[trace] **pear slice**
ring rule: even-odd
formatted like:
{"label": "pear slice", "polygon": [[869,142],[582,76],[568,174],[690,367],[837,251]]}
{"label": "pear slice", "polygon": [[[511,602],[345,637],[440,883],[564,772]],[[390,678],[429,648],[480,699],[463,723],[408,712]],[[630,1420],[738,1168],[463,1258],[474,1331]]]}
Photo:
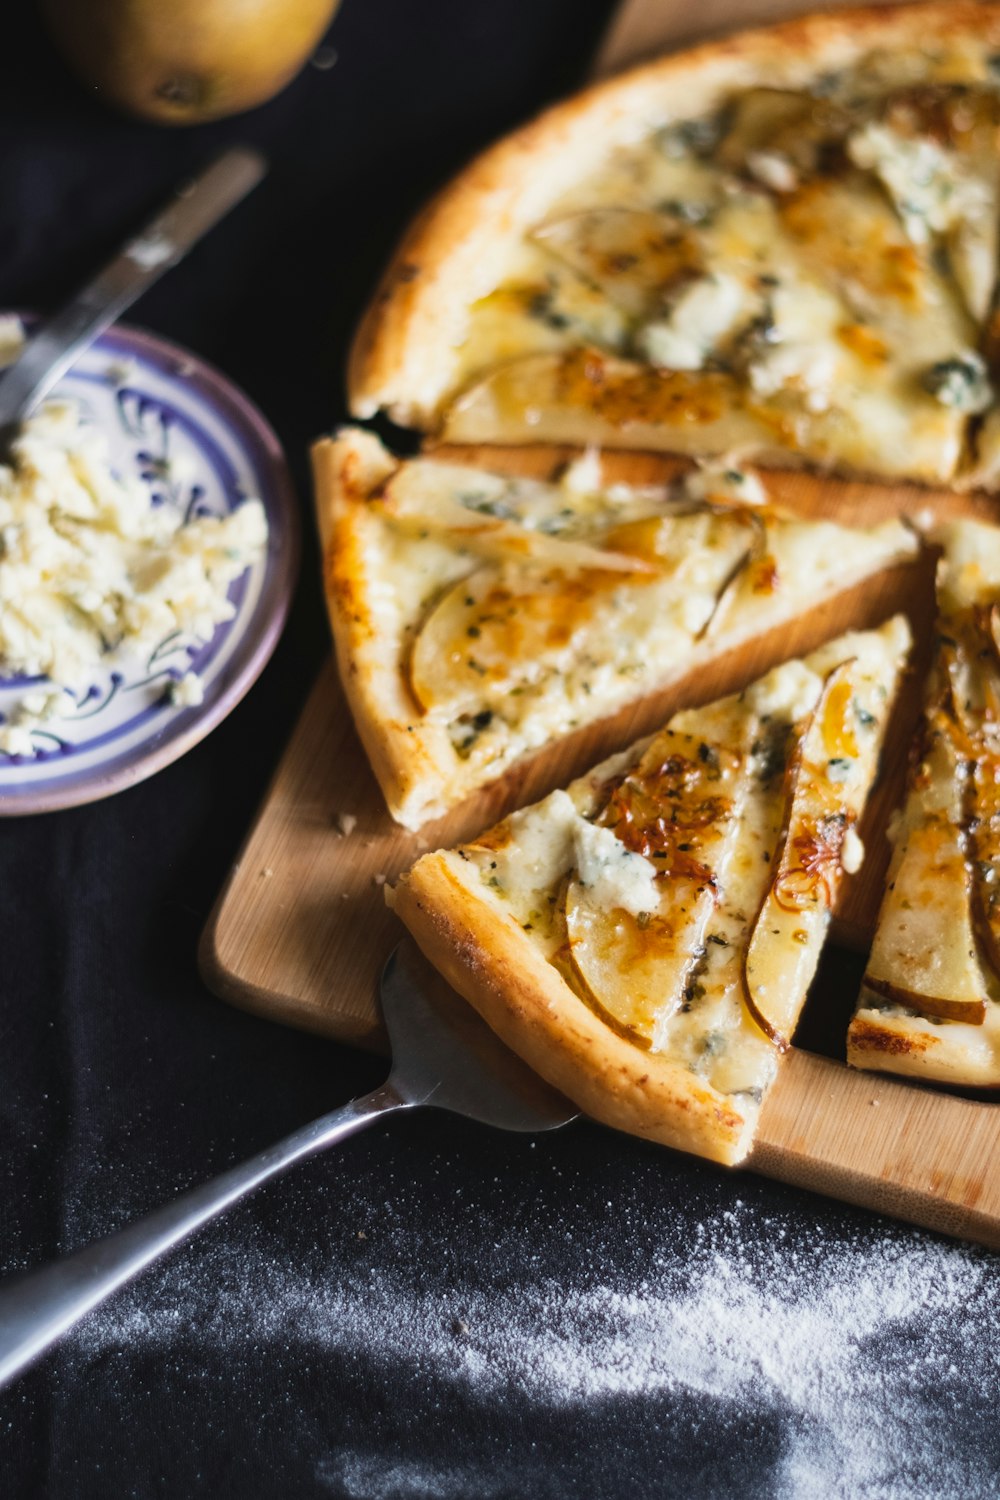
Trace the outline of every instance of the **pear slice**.
{"label": "pear slice", "polygon": [[[737,841],[750,781],[746,753],[668,729],[655,738],[636,767],[615,789],[599,820],[629,851],[643,855],[658,870],[659,905],[652,911],[639,914],[599,901],[576,873],[566,886],[565,913],[571,965],[585,996],[621,1030],[647,1046],[655,1044],[657,1032],[682,1005],[688,978],[704,952],[706,936]],[[735,743],[753,733],[754,716],[745,712],[733,715]]]}
{"label": "pear slice", "polygon": [[994,974],[1000,979],[1000,756],[995,752],[979,757],[972,778],[973,805],[974,815],[970,836],[972,857],[974,921],[985,955]]}
{"label": "pear slice", "polygon": [[899,834],[865,980],[868,989],[926,1015],[981,1024],[986,1012],[986,988],[976,948],[972,909],[972,875],[964,839],[967,760],[943,711],[935,710],[926,728],[924,752],[912,781],[903,828]]}
{"label": "pear slice", "polygon": [[[591,568],[502,565],[481,567],[446,590],[425,619],[409,656],[409,683],[421,708],[455,711],[539,679],[547,671],[566,671],[580,660],[582,640],[613,630],[616,642],[627,642],[637,631],[648,632],[649,623],[677,617],[678,639],[687,642],[697,636],[713,613],[735,565],[747,550],[747,529],[734,515],[705,509],[629,523],[604,534],[616,553],[636,558],[643,571],[627,572],[605,568],[598,550]],[[605,641],[599,655],[609,656]]]}
{"label": "pear slice", "polygon": [[788,448],[792,434],[748,410],[740,382],[723,371],[668,372],[601,353],[594,349],[579,349],[560,354],[535,354],[499,365],[460,394],[447,412],[441,436],[445,442],[561,443],[633,448],[696,455],[732,452],[773,454]]}
{"label": "pear slice", "polygon": [[799,723],[797,741],[786,772],[785,822],[775,861],[775,873],[751,933],[744,961],[746,1006],[762,1031],[782,1049],[787,1045],[816,967],[843,874],[843,844],[861,812],[877,768],[878,736],[863,731],[873,718],[864,704],[870,685],[858,660],[845,661],[825,678],[816,707]]}
{"label": "pear slice", "polygon": [[961,825],[967,829],[973,927],[989,966],[1000,979],[1000,646],[1000,610],[996,604],[988,607],[973,607],[945,619],[938,664],[947,678],[947,715],[943,722],[954,749],[957,770],[966,776]]}
{"label": "pear slice", "polygon": [[606,571],[518,570],[484,566],[450,587],[433,607],[413,645],[409,666],[409,684],[422,709],[458,711],[469,702],[481,702],[488,689],[493,694],[531,680],[547,667],[558,666],[570,656],[577,632],[590,622],[601,597],[622,586],[622,575]]}
{"label": "pear slice", "polygon": [[949,222],[942,232],[954,278],[972,318],[981,324],[988,316],[996,284],[1000,207],[1000,100],[993,88],[922,86],[903,91],[888,107],[886,114],[887,123],[904,134],[914,130],[919,138],[942,144],[941,167],[946,195],[940,212]]}
{"label": "pear slice", "polygon": [[695,234],[679,225],[677,219],[650,209],[609,207],[582,211],[544,224],[533,231],[531,239],[603,291],[629,317],[640,318],[654,310],[670,289],[702,269],[703,254]]}
{"label": "pear slice", "polygon": [[[798,175],[811,175],[816,171],[823,149],[844,136],[849,128],[851,115],[834,102],[808,93],[764,86],[745,89],[734,100],[726,131],[718,147],[716,157],[720,164],[733,170],[747,172],[768,187],[781,191],[793,190]],[[778,171],[777,162],[786,164],[784,175]]]}
{"label": "pear slice", "polygon": [[504,484],[481,484],[470,496],[471,504],[464,504],[446,464],[415,464],[399,468],[387,483],[380,499],[384,510],[397,523],[422,533],[440,530],[472,550],[487,557],[521,559],[528,563],[567,568],[584,568],[622,572],[650,572],[650,564],[637,555],[630,556],[584,542],[553,535],[496,512],[503,504]]}

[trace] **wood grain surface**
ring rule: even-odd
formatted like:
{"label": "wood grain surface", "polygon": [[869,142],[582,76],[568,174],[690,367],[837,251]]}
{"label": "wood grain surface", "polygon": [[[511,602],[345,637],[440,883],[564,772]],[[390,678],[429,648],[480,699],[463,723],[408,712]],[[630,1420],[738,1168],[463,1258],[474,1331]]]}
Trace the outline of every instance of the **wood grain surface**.
{"label": "wood grain surface", "polygon": [[1000,1175],[994,1170],[1000,1143],[1000,1109],[996,1104],[967,1099],[853,1070],[841,1063],[793,1049],[787,1056],[765,1104],[749,1166],[763,1175],[945,1233],[1000,1248]]}

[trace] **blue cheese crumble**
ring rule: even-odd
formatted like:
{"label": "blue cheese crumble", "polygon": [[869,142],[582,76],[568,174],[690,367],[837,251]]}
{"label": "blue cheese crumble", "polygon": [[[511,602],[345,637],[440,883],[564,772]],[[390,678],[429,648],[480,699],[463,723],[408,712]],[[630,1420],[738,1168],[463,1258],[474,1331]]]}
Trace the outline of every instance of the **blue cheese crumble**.
{"label": "blue cheese crumble", "polygon": [[[0,673],[49,679],[46,692],[28,691],[0,726],[0,749],[8,754],[31,753],[30,730],[73,705],[67,694],[84,694],[103,670],[125,657],[148,658],[165,639],[194,648],[209,642],[217,626],[235,615],[228,588],[267,548],[267,522],[261,501],[251,498],[226,516],[201,516],[187,522],[174,506],[152,506],[146,485],[112,471],[107,440],[99,430],[83,423],[74,403],[51,403],[26,422],[12,446],[12,464],[0,466]],[[190,671],[170,691],[175,702],[191,707],[201,700],[202,684]]]}

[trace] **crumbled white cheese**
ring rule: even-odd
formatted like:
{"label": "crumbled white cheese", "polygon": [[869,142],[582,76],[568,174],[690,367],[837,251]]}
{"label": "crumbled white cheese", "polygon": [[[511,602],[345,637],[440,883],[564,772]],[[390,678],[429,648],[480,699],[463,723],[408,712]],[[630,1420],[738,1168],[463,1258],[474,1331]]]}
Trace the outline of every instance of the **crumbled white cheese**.
{"label": "crumbled white cheese", "polygon": [[34,753],[33,731],[56,719],[73,704],[63,689],[42,686],[33,688],[24,693],[5,721],[0,725],[0,751],[10,755],[30,755]]}
{"label": "crumbled white cheese", "polygon": [[794,723],[809,714],[816,707],[822,688],[822,678],[801,660],[793,660],[774,668],[747,691],[747,700],[754,711],[764,718],[779,717]]}
{"label": "crumbled white cheese", "polygon": [[748,293],[744,285],[732,275],[721,271],[693,281],[680,292],[667,317],[650,323],[640,330],[637,341],[640,354],[655,366],[674,370],[695,370],[701,368],[721,337],[730,332],[740,318],[747,315]]}
{"label": "crumbled white cheese", "polygon": [[946,614],[976,605],[994,602],[1000,584],[1000,528],[985,523],[957,519],[944,522],[932,531],[931,540],[943,548],[943,555],[938,563],[936,584],[939,607]]}
{"label": "crumbled white cheese", "polygon": [[0,724],[0,751],[10,756],[31,756],[34,752],[34,743],[32,737],[32,727],[29,723],[10,720]]}
{"label": "crumbled white cheese", "polygon": [[861,868],[865,855],[865,848],[863,842],[853,826],[846,830],[841,848],[840,860],[843,869],[848,875],[853,875]]}
{"label": "crumbled white cheese", "polygon": [[598,907],[621,908],[634,915],[655,910],[659,900],[656,888],[656,870],[648,860],[627,848],[610,829],[598,826],[580,818],[574,830],[575,867],[580,884],[587,889],[589,901]]}
{"label": "crumbled white cheese", "polygon": [[842,318],[842,310],[834,297],[819,288],[808,285],[784,283],[774,291],[771,305],[770,346],[752,362],[747,371],[751,389],[760,396],[770,397],[787,388],[798,391],[809,411],[821,412],[829,407],[837,372],[839,352],[834,333]]}
{"label": "crumbled white cheese", "polygon": [[787,157],[780,153],[767,151],[750,151],[747,156],[747,166],[754,177],[766,187],[778,193],[791,193],[798,187],[798,176],[794,167]]}
{"label": "crumbled white cheese", "polygon": [[767,504],[767,495],[757,474],[737,466],[734,461],[718,460],[707,460],[699,463],[697,467],[683,477],[682,485],[685,496],[693,500],[721,499],[732,500],[745,505],[761,506]]}
{"label": "crumbled white cheese", "polygon": [[758,396],[770,397],[789,387],[800,390],[808,411],[819,412],[827,410],[830,404],[830,394],[836,371],[836,353],[828,348],[793,343],[785,345],[779,345],[749,367],[750,386]]}
{"label": "crumbled white cheese", "polygon": [[924,385],[941,405],[970,414],[980,414],[993,404],[995,394],[989,378],[986,363],[976,350],[964,349],[949,358],[936,362],[924,375]]}
{"label": "crumbled white cheese", "polygon": [[201,679],[195,671],[189,671],[179,679],[173,681],[170,688],[170,697],[173,704],[179,707],[197,707],[204,701],[204,687]]}
{"label": "crumbled white cheese", "polygon": [[[51,403],[26,423],[12,447],[13,466],[0,466],[0,663],[5,674],[49,677],[50,682],[75,693],[88,688],[114,655],[148,655],[169,636],[178,650],[209,641],[217,625],[234,616],[227,589],[265,549],[267,521],[260,500],[249,500],[227,516],[203,516],[185,524],[178,508],[152,505],[149,489],[137,479],[124,478],[112,472],[107,441],[98,430],[83,424],[73,403]],[[180,688],[186,702],[194,702],[195,685]],[[11,722],[27,723],[16,709]]]}
{"label": "crumbled white cheese", "polygon": [[357,827],[358,819],[356,815],[348,812],[338,812],[334,815],[333,822],[337,833],[342,837],[349,837]]}
{"label": "crumbled white cheese", "polygon": [[855,164],[876,174],[892,199],[908,238],[915,244],[925,244],[932,234],[945,232],[955,225],[990,211],[987,185],[966,174],[961,157],[927,137],[905,135],[888,125],[873,120],[851,136],[847,144],[848,153]]}
{"label": "crumbled white cheese", "polygon": [[599,449],[589,446],[582,455],[567,465],[560,478],[561,487],[573,495],[584,495],[593,494],[601,490],[603,481]]}
{"label": "crumbled white cheese", "polygon": [[656,870],[648,860],[626,848],[611,830],[592,824],[580,814],[570,795],[559,789],[533,807],[513,815],[510,820],[511,842],[493,853],[482,871],[486,885],[500,890],[516,914],[523,916],[537,899],[537,892],[550,889],[573,868],[593,905],[621,908],[635,915],[657,909]]}

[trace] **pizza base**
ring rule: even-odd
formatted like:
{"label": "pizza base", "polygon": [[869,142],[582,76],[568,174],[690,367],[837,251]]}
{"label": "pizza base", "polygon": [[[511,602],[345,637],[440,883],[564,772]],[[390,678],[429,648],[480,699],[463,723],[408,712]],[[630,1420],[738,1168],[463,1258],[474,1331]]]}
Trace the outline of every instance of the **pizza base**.
{"label": "pizza base", "polygon": [[457,351],[465,338],[469,307],[500,284],[511,244],[542,219],[567,188],[595,171],[613,150],[635,139],[638,123],[648,130],[710,111],[730,91],[756,86],[802,88],[826,70],[848,67],[875,47],[904,48],[973,35],[978,43],[1000,47],[1000,5],[975,1],[871,6],[798,18],[780,25],[738,33],[645,65],[590,89],[548,111],[477,158],[412,224],[384,275],[354,343],[347,377],[352,414],[368,418],[382,408],[403,425],[433,430],[445,399],[453,394]]}

